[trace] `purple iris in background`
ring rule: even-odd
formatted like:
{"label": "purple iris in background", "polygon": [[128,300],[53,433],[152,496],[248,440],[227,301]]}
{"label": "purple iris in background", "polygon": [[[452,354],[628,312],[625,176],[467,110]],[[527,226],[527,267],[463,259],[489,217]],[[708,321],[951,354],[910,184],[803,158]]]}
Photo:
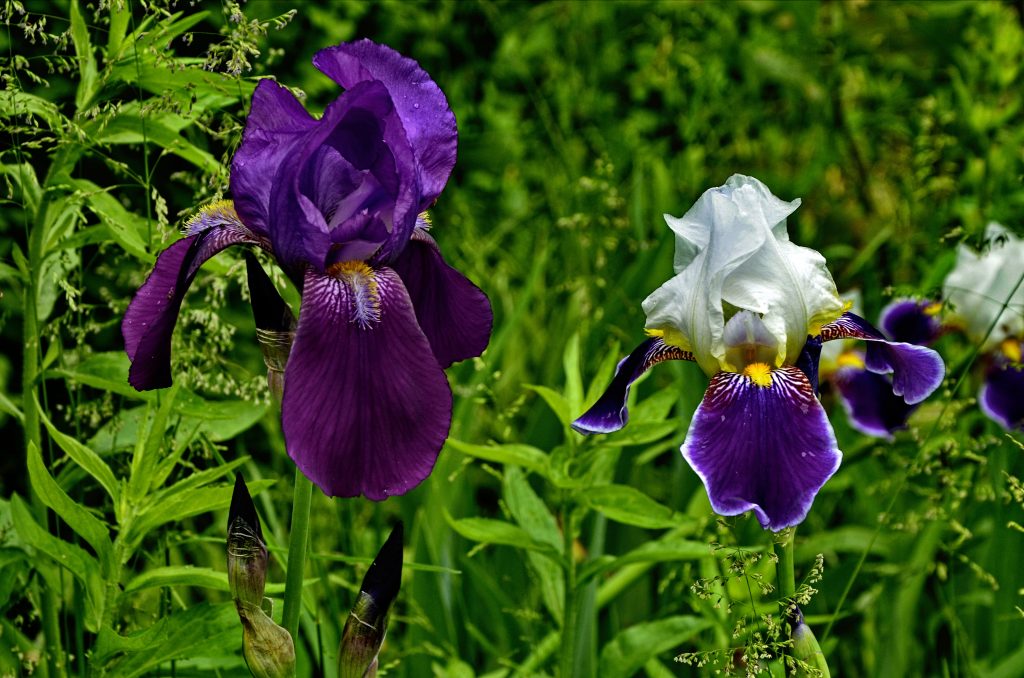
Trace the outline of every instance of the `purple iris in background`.
{"label": "purple iris in background", "polygon": [[[857,430],[867,435],[891,439],[895,431],[905,428],[909,417],[917,407],[894,394],[891,377],[867,369],[864,350],[844,350],[837,357],[828,377],[829,382],[836,387],[851,424]],[[879,323],[885,335],[893,340],[909,344],[928,345],[940,335],[941,325],[936,315],[942,304],[913,300],[898,300],[883,308]]]}
{"label": "purple iris in background", "polygon": [[443,368],[481,353],[489,341],[493,315],[485,294],[444,261],[428,230],[429,222],[423,213],[443,190],[456,160],[457,132],[455,118],[442,91],[416,63],[385,46],[364,40],[320,50],[313,64],[346,90],[315,119],[285,87],[263,79],[255,90],[241,146],[232,160],[230,187],[233,201],[211,204],[189,222],[187,236],[164,251],[127,310],[121,329],[132,364],[128,381],[140,391],[169,386],[171,337],[183,297],[201,264],[231,244],[255,245],[271,253],[302,293],[302,303],[284,375],[282,422],[288,452],[305,474],[330,496],[365,496],[377,500],[408,491],[430,474],[451,423],[452,395]]}
{"label": "purple iris in background", "polygon": [[775,531],[800,523],[808,512],[817,492],[838,468],[842,456],[827,417],[816,396],[818,365],[822,342],[851,337],[868,341],[864,364],[872,373],[892,374],[891,391],[909,405],[922,401],[941,384],[945,368],[939,356],[929,348],[891,341],[857,315],[846,313],[821,254],[790,242],[785,220],[801,203],[781,201],[759,180],[735,174],[724,186],[707,190],[683,218],[665,217],[676,238],[674,267],[676,275],[643,301],[649,338],[621,362],[607,391],[572,426],[581,433],[607,433],[622,428],[628,421],[627,401],[630,384],[653,365],[669,359],[695,360],[711,379],[680,451],[706,487],[713,510],[723,516],[754,511],[763,527]]}
{"label": "purple iris in background", "polygon": [[985,366],[984,380],[978,399],[982,412],[1008,430],[1024,430],[1024,371],[1022,367],[1022,349],[1024,345],[1024,242],[998,223],[993,222],[987,225],[984,248],[979,253],[964,245],[959,246],[956,265],[944,282],[943,295],[951,308],[953,322],[962,327],[970,338],[980,344]]}

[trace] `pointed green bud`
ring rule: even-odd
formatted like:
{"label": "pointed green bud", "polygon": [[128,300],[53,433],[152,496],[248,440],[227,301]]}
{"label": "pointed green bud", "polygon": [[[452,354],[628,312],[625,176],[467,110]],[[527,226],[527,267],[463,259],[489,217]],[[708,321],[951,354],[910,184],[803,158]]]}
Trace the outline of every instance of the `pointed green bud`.
{"label": "pointed green bud", "polygon": [[255,678],[293,678],[295,674],[295,655],[293,641],[287,630],[277,624],[259,608],[246,607],[244,613],[240,610],[240,615],[243,625],[243,654],[250,671]]}
{"label": "pointed green bud", "polygon": [[816,638],[809,626],[805,623],[802,611],[794,605],[794,611],[791,615],[790,622],[792,630],[793,646],[792,656],[799,662],[795,668],[795,675],[819,678],[830,678],[830,673],[823,654]]}
{"label": "pointed green bud", "polygon": [[227,549],[228,578],[232,596],[241,614],[242,606],[259,608],[263,602],[268,555],[255,507],[242,476],[237,474],[229,512]]}
{"label": "pointed green bud", "polygon": [[246,251],[247,276],[251,302],[256,328],[256,334],[268,372],[268,383],[273,396],[279,400],[283,392],[284,372],[295,333],[296,321],[290,309],[254,255]]}
{"label": "pointed green bud", "polygon": [[339,678],[375,678],[377,671],[377,655],[385,637],[390,610],[399,590],[401,582],[403,553],[403,525],[400,521],[394,528],[364,577],[359,595],[344,627],[339,652]]}

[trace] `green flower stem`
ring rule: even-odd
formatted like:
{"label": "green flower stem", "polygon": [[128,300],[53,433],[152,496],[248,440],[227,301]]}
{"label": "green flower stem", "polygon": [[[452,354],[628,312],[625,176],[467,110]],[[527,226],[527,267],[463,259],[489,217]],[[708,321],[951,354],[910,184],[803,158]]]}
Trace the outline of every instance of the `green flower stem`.
{"label": "green flower stem", "polygon": [[306,554],[308,549],[309,521],[313,483],[296,467],[294,487],[289,548],[288,552],[287,573],[282,624],[298,647],[297,635],[302,602],[302,593]]}
{"label": "green flower stem", "polygon": [[574,554],[575,529],[574,520],[574,512],[571,505],[567,505],[562,514],[562,525],[564,534],[563,553],[565,572],[565,590],[563,620],[561,639],[560,678],[570,678],[574,675],[576,658],[577,620],[578,613],[576,596],[577,582],[576,564]]}
{"label": "green flower stem", "polygon": [[791,527],[786,532],[786,540],[783,544],[773,539],[773,550],[778,559],[777,568],[777,573],[780,599],[786,609],[790,606],[795,595],[794,547],[796,527]]}

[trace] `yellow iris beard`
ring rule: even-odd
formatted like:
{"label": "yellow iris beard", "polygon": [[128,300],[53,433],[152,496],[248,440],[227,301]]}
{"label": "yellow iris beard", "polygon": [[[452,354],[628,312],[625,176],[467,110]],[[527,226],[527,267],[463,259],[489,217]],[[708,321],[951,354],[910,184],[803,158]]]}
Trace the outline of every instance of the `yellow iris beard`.
{"label": "yellow iris beard", "polygon": [[353,320],[366,330],[379,322],[381,316],[380,297],[380,291],[374,270],[363,261],[352,260],[336,263],[327,268],[327,272],[347,284],[353,293],[352,304]]}
{"label": "yellow iris beard", "polygon": [[755,385],[763,387],[770,387],[772,383],[771,367],[765,363],[756,362],[746,366],[743,371],[743,375],[749,378]]}
{"label": "yellow iris beard", "polygon": [[1013,363],[1020,363],[1022,356],[1021,345],[1019,341],[1015,339],[1008,339],[1003,341],[1000,347],[1004,355]]}

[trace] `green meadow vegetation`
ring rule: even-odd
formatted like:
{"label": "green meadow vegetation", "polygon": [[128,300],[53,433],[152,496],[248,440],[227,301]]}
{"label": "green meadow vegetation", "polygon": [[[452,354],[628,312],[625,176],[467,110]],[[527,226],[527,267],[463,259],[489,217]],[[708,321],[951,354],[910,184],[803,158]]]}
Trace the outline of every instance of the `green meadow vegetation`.
{"label": "green meadow vegetation", "polygon": [[[259,77],[294,87],[318,115],[338,88],[310,64],[317,49],[365,36],[418,61],[445,93],[459,124],[458,164],[431,213],[433,234],[449,262],[486,292],[494,308],[494,330],[486,353],[446,370],[456,399],[450,434],[432,475],[412,492],[383,501],[328,498],[314,487],[296,656],[298,676],[336,676],[340,635],[368,566],[398,520],[405,524],[404,576],[380,658],[380,675],[421,677],[785,675],[792,653],[780,595],[776,543],[794,538],[795,595],[835,677],[1024,676],[1024,441],[984,416],[977,404],[983,359],[978,342],[951,331],[933,345],[946,362],[946,380],[891,441],[855,431],[827,382],[821,396],[845,458],[798,529],[772,535],[750,514],[721,519],[712,512],[704,487],[678,452],[708,379],[695,363],[667,362],[633,387],[630,426],[609,436],[581,436],[569,426],[604,390],[619,359],[644,338],[642,300],[671,276],[674,241],[662,214],[681,216],[703,192],[737,173],[758,177],[781,199],[804,201],[788,221],[791,240],[824,253],[840,293],[857,292],[869,321],[893,298],[939,299],[960,243],[978,248],[990,220],[1024,236],[1024,9],[1019,2],[704,2],[447,0],[442,2],[83,0],[4,0],[0,36],[0,424],[7,447],[0,466],[0,676],[247,676],[241,629],[226,574],[226,527],[235,473],[246,477],[270,552],[266,592],[279,619],[286,576],[294,476],[253,325],[243,256],[229,249],[204,265],[186,300],[173,338],[173,388],[140,393],[130,386],[120,322],[132,296],[197,207],[228,195],[228,172]],[[275,280],[296,312],[300,295],[282,274]]]}

